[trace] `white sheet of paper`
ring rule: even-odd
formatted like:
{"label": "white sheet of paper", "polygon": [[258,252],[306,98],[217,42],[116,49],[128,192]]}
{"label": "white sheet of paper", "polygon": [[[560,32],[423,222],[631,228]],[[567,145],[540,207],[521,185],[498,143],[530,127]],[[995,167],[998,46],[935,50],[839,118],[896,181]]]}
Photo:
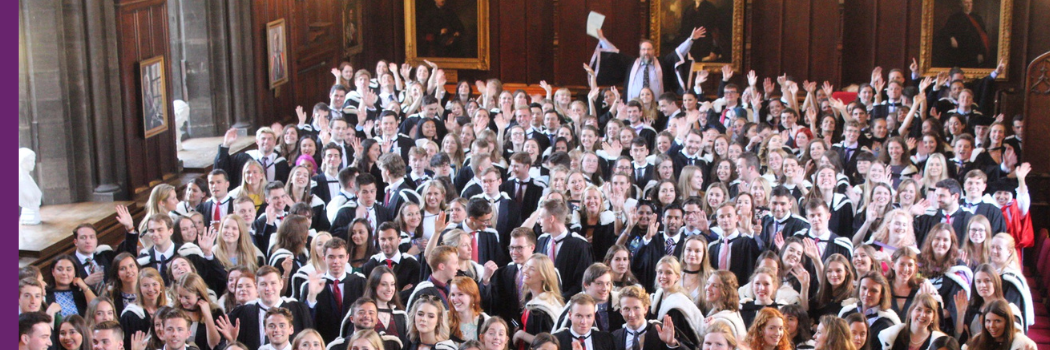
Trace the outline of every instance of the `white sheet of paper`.
{"label": "white sheet of paper", "polygon": [[605,19],[605,15],[592,11],[591,11],[588,16],[586,24],[586,31],[588,35],[593,37],[598,38],[598,31],[602,26]]}

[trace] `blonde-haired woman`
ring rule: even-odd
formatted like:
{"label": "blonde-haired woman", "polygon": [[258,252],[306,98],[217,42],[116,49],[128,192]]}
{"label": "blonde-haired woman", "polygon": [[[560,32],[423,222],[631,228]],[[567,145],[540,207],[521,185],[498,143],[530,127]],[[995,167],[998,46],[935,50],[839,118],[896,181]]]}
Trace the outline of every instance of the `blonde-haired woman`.
{"label": "blonde-haired woman", "polygon": [[602,256],[615,244],[618,237],[617,233],[624,226],[617,220],[616,215],[612,210],[606,210],[607,198],[600,188],[590,184],[583,192],[580,210],[574,212],[574,221],[572,229],[588,240],[591,244],[593,256]]}
{"label": "blonde-haired woman", "polygon": [[524,349],[527,345],[532,343],[533,338],[538,334],[552,330],[556,322],[556,318],[564,306],[557,273],[552,262],[546,255],[537,253],[531,256],[522,267],[522,289],[519,294],[524,305],[523,318],[524,322],[519,330],[514,333],[512,341],[520,349]]}
{"label": "blonde-haired woman", "polygon": [[[333,236],[327,231],[317,232],[310,243],[310,251],[308,263],[300,267],[291,278],[291,288],[292,298],[300,299],[300,288],[302,284],[307,282],[310,274],[316,273],[322,275],[327,272],[327,266],[324,261],[324,246]],[[353,268],[347,268],[348,271]]]}
{"label": "blonde-haired woman", "polygon": [[887,245],[894,248],[900,248],[911,247],[917,249],[917,241],[914,232],[912,215],[900,209],[895,209],[886,214],[878,230],[864,243],[869,244],[877,242]]}
{"label": "blonde-haired woman", "polygon": [[243,196],[252,199],[258,213],[265,201],[264,190],[268,182],[265,176],[265,170],[259,162],[252,159],[247,161],[242,168],[242,184],[228,193],[233,198],[238,198]]}
{"label": "blonde-haired woman", "polygon": [[[325,349],[325,343],[319,332],[313,329],[305,329],[295,336],[292,342],[292,350],[316,350]],[[383,348],[379,348],[378,350]]]}
{"label": "blonde-haired woman", "polygon": [[459,271],[472,279],[479,284],[483,277],[484,267],[477,262],[472,260],[472,240],[470,235],[466,232],[460,229],[453,229],[443,235],[442,241],[445,245],[457,248],[459,261],[460,262]]}
{"label": "blonde-haired woman", "polygon": [[740,344],[738,341],[734,331],[730,325],[724,322],[716,322],[706,330],[708,331],[703,336],[702,345],[702,349],[706,350],[727,349],[739,349]]}
{"label": "blonde-haired woman", "polygon": [[703,197],[704,193],[703,186],[704,183],[703,172],[698,166],[689,165],[682,168],[679,176],[678,174],[678,184],[682,198],[695,197]]}
{"label": "blonde-haired woman", "polygon": [[219,236],[219,242],[217,242],[214,255],[224,267],[228,269],[239,265],[244,266],[253,271],[265,264],[265,257],[261,251],[253,244],[249,234],[248,226],[245,220],[240,215],[234,214],[230,214],[223,218],[222,223],[218,229],[212,227],[212,236]]}
{"label": "blonde-haired woman", "polygon": [[936,183],[940,181],[948,178],[948,170],[946,158],[942,153],[932,153],[926,161],[923,171],[923,175],[920,182],[922,195],[927,198],[935,198],[932,193],[936,188]]}
{"label": "blonde-haired woman", "polygon": [[[168,184],[159,184],[153,188],[147,203],[145,218],[149,218],[156,214],[167,214],[172,217],[174,222],[180,216],[175,210],[178,208],[179,200],[175,187]],[[152,247],[152,241],[147,234],[140,237],[144,248]],[[148,231],[147,225],[149,220],[144,219],[140,224],[138,229],[140,233],[144,233]]]}
{"label": "blonde-haired woman", "polygon": [[1022,272],[1014,238],[1009,233],[997,233],[991,240],[989,250],[989,262],[1000,274],[1002,281],[1004,299],[1016,305],[1022,310],[1023,326],[1027,332],[1028,326],[1035,324],[1035,312],[1030,289]]}
{"label": "blonde-haired woman", "polygon": [[650,312],[656,319],[661,320],[668,316],[680,331],[681,335],[691,343],[698,344],[700,337],[700,323],[704,318],[702,313],[680,283],[682,268],[677,258],[673,256],[663,256],[656,265],[656,280],[654,285],[658,287],[656,292],[651,295]]}
{"label": "blonde-haired woman", "polygon": [[151,267],[141,268],[138,275],[137,288],[135,292],[136,298],[134,302],[125,306],[119,318],[121,326],[124,332],[124,344],[131,344],[131,336],[137,332],[149,333],[153,325],[152,320],[159,308],[171,305],[168,299],[163,278],[157,270]]}
{"label": "blonde-haired woman", "polygon": [[199,275],[191,273],[185,275],[176,282],[174,288],[177,299],[176,308],[186,313],[191,319],[190,329],[195,330],[187,341],[197,344],[202,349],[215,349],[222,340],[221,336],[216,325],[217,318],[223,315],[221,309],[209,299],[207,286]]}
{"label": "blonde-haired woman", "polygon": [[844,319],[836,316],[828,315],[821,317],[820,322],[813,337],[815,350],[824,350],[828,349],[845,350],[857,350],[851,340],[851,333],[847,323]]}
{"label": "blonde-haired woman", "polygon": [[409,314],[409,327],[408,342],[403,349],[408,350],[455,350],[457,345],[449,339],[449,326],[447,320],[445,307],[439,298],[423,294],[413,306]]}

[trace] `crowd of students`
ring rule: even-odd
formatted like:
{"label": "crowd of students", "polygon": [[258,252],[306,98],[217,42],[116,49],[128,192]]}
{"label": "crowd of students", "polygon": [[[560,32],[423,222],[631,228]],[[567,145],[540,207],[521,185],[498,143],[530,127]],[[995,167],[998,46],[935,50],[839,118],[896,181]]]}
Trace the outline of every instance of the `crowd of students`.
{"label": "crowd of students", "polygon": [[45,264],[46,274],[33,267],[22,268],[19,281],[20,349],[479,349],[958,349],[1035,349],[1023,332],[1035,322],[1034,304],[1020,266],[1021,248],[1032,245],[1026,163],[1021,163],[1023,119],[985,116],[991,106],[973,102],[997,74],[969,82],[960,70],[923,79],[917,69],[872,72],[872,82],[849,87],[857,96],[844,101],[833,87],[783,76],[760,80],[753,70],[739,86],[730,67],[724,67],[716,93],[701,90],[710,73],[698,72],[693,86],[655,94],[647,78],[627,84],[637,97],[623,98],[616,87],[600,88],[590,65],[591,89],[582,97],[540,81],[546,95],[504,90],[499,80],[460,82],[448,93],[443,70],[431,63],[415,67],[379,61],[373,72],[341,64],[328,101],[296,110],[299,123],[258,128],[255,151],[229,154],[237,130],[226,133],[210,174],[186,184],[182,197],[168,184],[154,186],[143,219],[136,222],[126,207],[117,207],[117,220],[128,232],[117,248],[98,244],[97,228],[83,223],[72,232],[76,251]]}

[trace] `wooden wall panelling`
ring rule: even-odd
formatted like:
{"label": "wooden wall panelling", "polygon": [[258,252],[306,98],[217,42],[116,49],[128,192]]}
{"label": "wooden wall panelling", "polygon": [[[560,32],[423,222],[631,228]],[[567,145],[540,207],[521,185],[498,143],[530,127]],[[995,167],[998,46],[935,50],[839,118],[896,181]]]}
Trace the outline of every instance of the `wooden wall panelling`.
{"label": "wooden wall panelling", "polygon": [[[169,27],[166,0],[151,0],[149,1],[123,1],[117,3],[118,46],[122,97],[124,116],[124,128],[126,167],[129,192],[133,194],[136,190],[148,190],[151,183],[160,180],[167,174],[174,174],[177,170],[177,159],[174,147],[174,114],[172,106],[171,79],[168,31]],[[140,73],[139,61],[161,55],[165,57],[165,72],[168,92],[167,96],[168,130],[148,139],[144,138]]]}
{"label": "wooden wall panelling", "polygon": [[[528,45],[527,35],[531,32],[526,19],[531,15],[527,13],[528,0],[502,0],[500,4],[500,9],[498,18],[499,36],[499,46],[491,46],[492,51],[498,50],[500,54],[500,60],[498,68],[492,66],[493,71],[499,72],[500,79],[504,82],[526,82],[528,78],[528,56],[530,52]],[[490,28],[495,26],[490,24]]]}
{"label": "wooden wall panelling", "polygon": [[752,31],[745,34],[751,36],[751,68],[761,77],[770,77],[782,74],[783,70],[780,58],[778,53],[785,49],[781,40],[784,32],[783,23],[784,4],[780,1],[766,0],[756,0],[751,3],[752,9]]}
{"label": "wooden wall panelling", "polygon": [[[528,72],[525,81],[530,84],[535,84],[542,80],[553,82],[554,59],[554,3],[550,1],[526,1],[526,8],[524,13],[527,31],[525,35],[526,41],[526,51],[524,56]],[[508,15],[515,15],[512,13],[502,12]]]}
{"label": "wooden wall panelling", "polygon": [[[328,101],[328,92],[334,79],[330,72],[331,68],[337,66],[342,56],[342,33],[341,2],[337,0],[296,1],[292,0],[261,0],[252,2],[253,20],[253,53],[257,63],[256,86],[259,93],[258,106],[260,111],[255,124],[259,126],[269,126],[272,122],[294,120],[294,110],[296,106],[311,106],[317,102]],[[289,73],[288,82],[277,87],[278,92],[269,88],[267,45],[265,34],[267,22],[285,18]],[[372,67],[355,65],[355,69],[365,68],[374,70],[374,60]]]}
{"label": "wooden wall panelling", "polygon": [[813,0],[810,14],[811,21],[809,29],[810,33],[809,38],[810,42],[809,55],[810,59],[807,68],[809,80],[829,81],[837,87],[841,86],[841,66],[840,62],[841,54],[841,8],[838,0]]}
{"label": "wooden wall panelling", "polygon": [[[785,5],[783,11],[782,24],[783,32],[780,38],[783,51],[763,52],[779,59],[782,65],[782,70],[800,81],[810,78],[808,69],[810,62],[812,33],[810,24],[812,19],[812,1],[794,1]],[[792,52],[786,55],[785,52]]]}

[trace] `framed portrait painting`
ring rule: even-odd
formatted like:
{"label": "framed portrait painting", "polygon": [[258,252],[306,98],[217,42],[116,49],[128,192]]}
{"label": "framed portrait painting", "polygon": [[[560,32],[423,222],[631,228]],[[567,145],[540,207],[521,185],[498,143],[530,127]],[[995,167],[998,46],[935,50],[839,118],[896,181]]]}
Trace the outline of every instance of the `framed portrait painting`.
{"label": "framed portrait painting", "polygon": [[405,12],[406,54],[408,62],[416,64],[428,59],[444,68],[459,69],[485,70],[489,69],[489,12],[487,0],[405,0]]}
{"label": "framed portrait painting", "polygon": [[267,23],[266,33],[267,39],[268,75],[271,89],[272,89],[288,81],[288,64],[286,52],[287,47],[286,26],[284,18]]}
{"label": "framed portrait painting", "polygon": [[156,56],[140,62],[140,74],[144,133],[144,137],[148,139],[167,130],[168,126],[167,101],[166,81],[163,56]]}
{"label": "framed portrait painting", "polygon": [[362,4],[364,0],[345,0],[343,3],[344,7],[342,12],[343,22],[343,38],[345,55],[350,56],[359,53],[363,50],[361,26],[362,17]]}
{"label": "framed portrait painting", "polygon": [[[920,69],[930,76],[959,67],[968,78],[983,77],[994,71],[999,61],[1009,59],[1010,37],[1012,26],[1012,0],[922,0],[922,23],[920,57]],[[1009,75],[1005,72],[999,78],[1004,79]]]}
{"label": "framed portrait painting", "polygon": [[729,63],[736,70],[742,70],[744,40],[745,0],[650,0],[650,36],[660,57],[672,53],[680,44],[689,39],[694,28],[705,27],[707,35],[693,43],[690,54],[694,60],[694,70],[719,68]]}

